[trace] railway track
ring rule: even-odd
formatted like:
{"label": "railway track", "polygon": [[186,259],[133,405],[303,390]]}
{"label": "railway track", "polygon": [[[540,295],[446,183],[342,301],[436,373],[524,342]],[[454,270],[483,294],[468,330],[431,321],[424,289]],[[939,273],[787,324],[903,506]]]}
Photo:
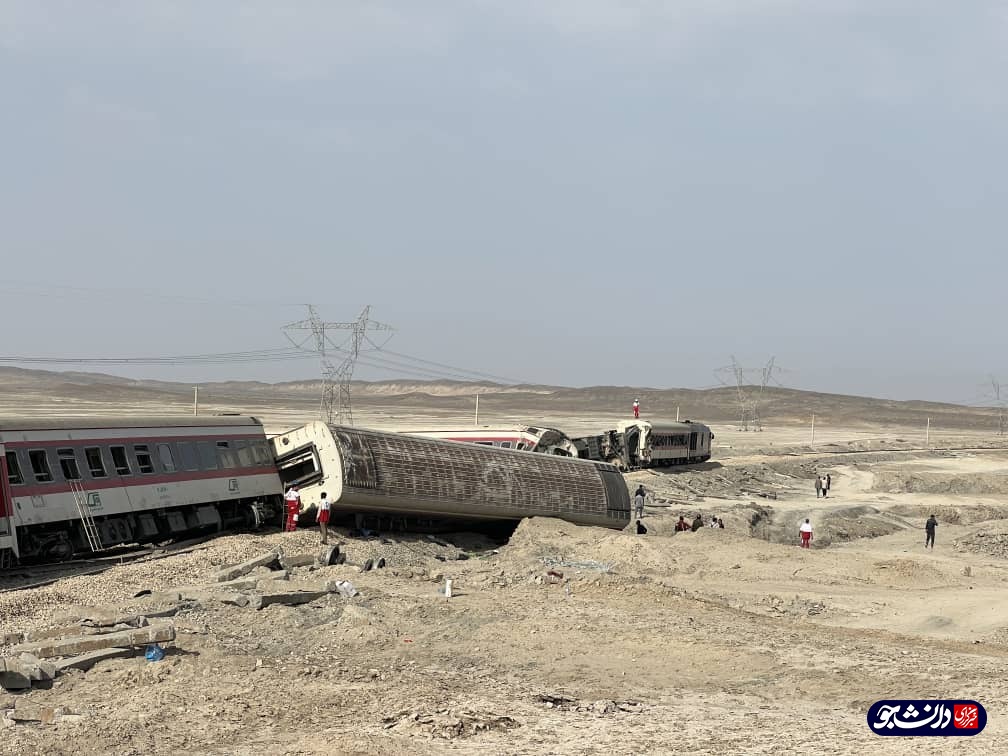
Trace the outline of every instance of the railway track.
{"label": "railway track", "polygon": [[31,565],[12,569],[0,574],[0,594],[50,585],[67,578],[72,577],[99,574],[111,568],[129,563],[153,561],[199,549],[204,544],[216,538],[220,535],[216,533],[166,545],[154,547],[115,549],[101,556],[77,559],[66,562]]}

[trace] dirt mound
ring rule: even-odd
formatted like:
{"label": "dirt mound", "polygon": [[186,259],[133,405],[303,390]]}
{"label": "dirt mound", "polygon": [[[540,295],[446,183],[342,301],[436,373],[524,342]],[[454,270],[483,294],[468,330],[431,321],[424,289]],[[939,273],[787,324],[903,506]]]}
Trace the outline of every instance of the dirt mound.
{"label": "dirt mound", "polygon": [[876,470],[874,477],[874,490],[887,493],[926,493],[956,495],[999,495],[1008,494],[1008,475],[987,473],[967,474],[948,474],[933,472],[907,472],[892,470]]}
{"label": "dirt mound", "polygon": [[940,523],[969,525],[994,520],[1008,519],[1008,507],[1000,507],[977,503],[977,504],[959,506],[947,505],[919,505],[899,504],[889,507],[887,511],[895,515],[906,517],[919,518],[921,528],[924,521],[930,514],[934,514]]}
{"label": "dirt mound", "polygon": [[876,561],[871,568],[880,578],[885,578],[885,582],[908,583],[918,587],[926,583],[944,584],[948,578],[933,566],[914,559],[900,558]]}
{"label": "dirt mound", "polygon": [[618,532],[602,528],[586,527],[546,518],[529,518],[522,521],[501,553],[504,561],[527,569],[535,565],[537,570],[541,565],[560,570],[591,570],[608,573],[649,572],[669,573],[676,571],[676,540],[686,534],[674,537],[649,534],[640,536],[633,532]]}
{"label": "dirt mound", "polygon": [[1003,530],[995,531],[981,530],[972,535],[954,541],[953,546],[957,551],[974,553],[1008,559],[1008,532]]}

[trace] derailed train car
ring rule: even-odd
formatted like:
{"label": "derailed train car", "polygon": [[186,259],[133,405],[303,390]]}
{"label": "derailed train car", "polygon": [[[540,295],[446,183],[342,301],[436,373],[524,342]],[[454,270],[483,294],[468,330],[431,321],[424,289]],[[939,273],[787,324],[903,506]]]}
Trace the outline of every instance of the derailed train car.
{"label": "derailed train car", "polygon": [[326,491],[334,516],[351,512],[387,514],[402,517],[508,520],[532,516],[553,516],[577,523],[623,529],[630,521],[630,499],[624,479],[614,466],[604,463],[348,427],[328,425],[318,420],[270,439],[281,480],[287,485],[297,484],[306,510],[317,504],[321,492]]}
{"label": "derailed train car", "polygon": [[78,553],[96,551],[121,544],[154,542],[191,532],[257,525],[279,512],[282,489],[260,420],[245,416],[213,416],[209,417],[67,418],[46,419],[0,418],[0,569],[26,559],[67,559]]}

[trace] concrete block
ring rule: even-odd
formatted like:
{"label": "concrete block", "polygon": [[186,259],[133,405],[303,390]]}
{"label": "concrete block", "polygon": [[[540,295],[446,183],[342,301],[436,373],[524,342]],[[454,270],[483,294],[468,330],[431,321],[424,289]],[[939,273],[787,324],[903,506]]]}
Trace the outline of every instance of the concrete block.
{"label": "concrete block", "polygon": [[54,707],[42,705],[24,700],[19,700],[14,709],[7,713],[7,718],[19,722],[35,722],[43,724],[52,724],[57,718],[57,711]]}
{"label": "concrete block", "polygon": [[246,561],[240,564],[222,569],[213,574],[213,582],[225,582],[236,579],[246,574],[259,567],[270,567],[275,564],[279,566],[280,560],[283,556],[283,552],[282,548],[277,548]]}
{"label": "concrete block", "polygon": [[76,656],[60,660],[54,663],[56,674],[61,674],[71,669],[87,671],[101,661],[119,658],[129,658],[135,655],[135,650],[131,648],[112,647],[97,650]]}
{"label": "concrete block", "polygon": [[245,577],[234,580],[218,583],[214,587],[222,590],[235,591],[243,591],[254,590],[258,584],[259,580],[253,577]]}
{"label": "concrete block", "polygon": [[130,647],[171,641],[175,639],[175,628],[171,622],[157,622],[145,627],[103,634],[26,644],[16,647],[17,653],[29,653],[41,659],[62,656],[74,656],[103,648],[120,647]]}
{"label": "concrete block", "polygon": [[249,606],[255,609],[260,610],[272,604],[297,605],[307,603],[329,595],[329,591],[312,590],[314,591],[289,591],[281,593],[264,594],[254,593],[249,596]]}
{"label": "concrete block", "polygon": [[280,562],[283,569],[290,570],[296,567],[300,567],[312,565],[316,564],[316,556],[309,554],[302,554],[298,555],[285,555],[281,557]]}
{"label": "concrete block", "polygon": [[129,627],[142,627],[148,625],[146,616],[137,614],[131,614],[108,617],[87,617],[82,619],[80,623],[83,627],[102,628],[114,628],[118,626],[123,626],[122,630]]}

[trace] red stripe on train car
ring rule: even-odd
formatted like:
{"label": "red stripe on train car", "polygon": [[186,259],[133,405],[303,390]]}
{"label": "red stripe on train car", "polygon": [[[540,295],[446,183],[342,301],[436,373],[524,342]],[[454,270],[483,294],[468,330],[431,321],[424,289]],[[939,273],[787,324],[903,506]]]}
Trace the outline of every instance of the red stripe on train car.
{"label": "red stripe on train car", "polygon": [[2,442],[6,448],[68,447],[79,445],[127,445],[193,441],[244,440],[256,439],[267,440],[264,434],[210,434],[198,436],[188,435],[164,436],[139,436],[108,438],[76,438],[53,440],[11,440]]}
{"label": "red stripe on train car", "polygon": [[[277,475],[276,467],[258,467],[227,471],[188,471],[171,474],[158,474],[123,476],[115,476],[105,479],[80,481],[86,491],[111,489],[112,488],[146,486],[173,483],[182,483],[197,480],[206,480],[219,479],[224,480],[261,475]],[[71,492],[70,486],[64,482],[24,484],[11,486],[12,495],[15,499],[23,497],[67,493]]]}

